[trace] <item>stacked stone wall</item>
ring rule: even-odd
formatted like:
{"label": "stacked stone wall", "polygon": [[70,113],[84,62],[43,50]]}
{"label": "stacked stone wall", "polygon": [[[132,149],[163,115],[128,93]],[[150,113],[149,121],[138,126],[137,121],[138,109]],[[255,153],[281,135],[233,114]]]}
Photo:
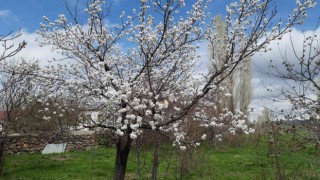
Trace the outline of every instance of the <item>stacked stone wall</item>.
{"label": "stacked stone wall", "polygon": [[8,134],[6,142],[6,152],[11,154],[24,153],[40,153],[44,148],[48,144],[52,144],[67,143],[66,151],[85,150],[99,146],[104,145],[111,145],[109,140],[107,143],[107,133],[96,133],[92,131],[76,131],[72,132],[68,132],[63,134],[50,135],[38,134]]}

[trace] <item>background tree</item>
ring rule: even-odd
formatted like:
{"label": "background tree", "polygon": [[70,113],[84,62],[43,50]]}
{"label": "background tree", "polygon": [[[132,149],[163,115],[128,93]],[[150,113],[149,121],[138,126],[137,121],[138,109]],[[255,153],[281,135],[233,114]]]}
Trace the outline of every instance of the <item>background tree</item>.
{"label": "background tree", "polygon": [[[233,132],[238,128],[248,132],[248,128],[238,114],[227,111],[223,112],[219,118],[212,118],[206,115],[205,107],[211,106],[203,99],[209,94],[215,94],[218,90],[219,85],[229,77],[242,61],[250,57],[256,52],[266,48],[268,43],[282,36],[294,23],[301,23],[306,10],[313,6],[313,1],[303,1],[296,14],[282,26],[277,24],[270,33],[266,33],[273,22],[276,11],[270,10],[272,4],[270,0],[260,1],[242,1],[238,3],[233,3],[227,7],[226,25],[228,34],[228,44],[226,48],[226,58],[223,66],[215,68],[209,74],[202,76],[195,73],[195,65],[199,59],[197,51],[202,40],[214,41],[217,37],[209,33],[216,27],[204,26],[211,18],[206,12],[210,1],[196,1],[186,14],[181,9],[185,7],[185,1],[167,0],[163,1],[159,0],[151,1],[141,0],[138,12],[133,9],[133,14],[126,17],[124,12],[120,17],[120,24],[110,25],[106,22],[110,11],[110,6],[105,6],[104,1],[91,0],[84,14],[70,12],[73,19],[69,20],[64,15],[60,15],[58,20],[52,21],[45,17],[46,24],[42,24],[39,33],[45,40],[41,45],[51,45],[65,56],[72,62],[49,67],[43,70],[46,79],[55,84],[52,88],[60,88],[66,91],[72,87],[85,96],[85,102],[89,102],[91,106],[101,110],[105,116],[103,121],[95,123],[101,127],[112,129],[118,135],[117,150],[114,179],[124,179],[127,161],[131,146],[133,140],[146,130],[151,130],[172,139],[175,145],[184,150],[188,144],[197,145],[199,141],[206,139],[207,135],[203,134],[195,139],[189,139],[184,130],[185,123],[192,119],[204,126],[226,126]],[[81,18],[87,18],[84,24],[79,23]],[[119,45],[124,42],[129,45],[123,48]]]}
{"label": "background tree", "polygon": [[262,112],[257,118],[256,122],[255,123],[255,130],[259,131],[258,132],[258,134],[262,134],[264,133],[264,129],[266,125],[271,118],[271,110],[269,110],[269,109],[265,107]]}
{"label": "background tree", "polygon": [[[18,45],[13,43],[14,40],[21,36],[21,32],[19,30],[14,36],[12,32],[10,32],[4,35],[0,34],[0,45],[1,43],[0,52],[0,63],[4,63],[4,61],[7,61],[9,57],[10,58],[14,56],[19,52],[26,46],[26,42],[24,41],[18,44]],[[0,174],[4,173],[3,172],[4,153],[6,138],[5,126],[2,122],[2,129],[0,139]],[[0,69],[0,71],[4,70],[1,64]],[[5,99],[2,95],[1,99]],[[3,89],[0,90],[2,93],[3,91]]]}
{"label": "background tree", "polygon": [[238,72],[239,73],[235,73],[239,79],[237,79],[236,85],[234,89],[234,106],[240,110],[244,115],[244,117],[247,121],[248,119],[249,105],[251,101],[252,93],[251,83],[252,73],[252,60],[253,59],[249,58],[243,61],[241,67]]}
{"label": "background tree", "polygon": [[5,35],[0,34],[0,42],[1,46],[0,51],[0,61],[2,61],[6,59],[14,56],[18,53],[25,47],[27,43],[24,41],[20,42],[22,43],[15,44],[11,41],[13,41],[21,36],[21,32],[19,30],[17,33],[13,34],[13,32],[8,32],[10,33],[4,34]]}
{"label": "background tree", "polygon": [[[228,31],[226,26],[223,20],[221,15],[218,15],[214,20],[214,25],[215,27],[213,33],[217,36],[213,41],[209,41],[208,49],[209,57],[209,73],[215,73],[215,69],[221,69],[225,64],[227,56],[227,52],[225,51],[228,46]],[[234,113],[235,108],[233,103],[234,99],[233,92],[235,87],[235,83],[236,77],[233,75],[237,72],[234,71],[231,75],[226,78],[220,85],[221,89],[224,89],[219,93],[215,92],[213,101],[216,101],[216,113],[217,115],[223,111],[226,108]]]}
{"label": "background tree", "polygon": [[272,77],[278,78],[284,81],[284,87],[278,91],[273,91],[273,93],[280,93],[282,99],[288,100],[292,106],[289,113],[283,112],[285,120],[304,120],[308,122],[306,126],[308,127],[316,145],[320,145],[320,140],[319,101],[319,96],[318,96],[320,88],[319,84],[320,62],[319,30],[319,28],[313,32],[306,34],[302,42],[297,42],[295,40],[290,34],[290,42],[291,44],[292,56],[280,50],[282,58],[281,65],[273,63],[272,61],[268,72],[264,72]]}
{"label": "background tree", "polygon": [[12,124],[9,128],[11,132],[20,133],[38,133],[52,135],[62,134],[67,131],[74,130],[79,130],[81,123],[84,123],[85,119],[84,116],[85,108],[78,105],[75,100],[71,100],[66,97],[62,96],[53,98],[52,97],[46,101],[42,101],[40,96],[34,96],[25,103],[18,113],[19,113],[19,119],[15,119]]}
{"label": "background tree", "polygon": [[6,132],[4,127],[10,124],[12,120],[19,118],[19,113],[23,107],[24,107],[28,100],[31,96],[32,92],[34,89],[34,85],[32,82],[33,77],[28,75],[34,73],[34,70],[38,67],[34,64],[27,63],[23,60],[20,62],[13,60],[8,62],[4,62],[0,63],[1,67],[7,72],[1,74],[1,78],[0,80],[2,88],[0,92],[1,96],[1,101],[0,108],[6,112],[6,123],[4,123],[3,132]]}
{"label": "background tree", "polygon": [[0,163],[1,173],[2,173],[4,158],[5,146],[7,135],[13,128],[9,128],[15,126],[25,116],[21,112],[25,106],[32,91],[34,90],[32,82],[33,77],[29,76],[28,74],[32,73],[36,66],[31,64],[26,63],[22,60],[21,64],[12,60],[8,62],[0,62],[0,66],[10,73],[2,73],[1,75],[0,84],[2,88],[0,92],[0,105],[1,109],[4,113],[5,119],[2,121],[0,123],[2,127],[1,132],[1,139],[0,156],[1,160]]}
{"label": "background tree", "polygon": [[[235,112],[236,109],[240,110],[244,115],[247,120],[248,105],[249,106],[251,99],[252,92],[251,87],[251,82],[252,72],[251,61],[253,60],[249,57],[240,62],[238,67],[234,70],[232,74],[227,77],[221,84],[220,82],[221,89],[227,89],[215,94],[214,100],[217,102],[216,105],[215,113],[218,114],[226,108],[230,111]],[[216,69],[220,69],[224,66],[227,61],[228,57],[225,50],[228,46],[228,29],[222,19],[221,15],[218,15],[214,20],[215,29],[212,33],[213,36],[216,36],[216,38],[209,42],[208,50],[209,52],[209,74]]]}

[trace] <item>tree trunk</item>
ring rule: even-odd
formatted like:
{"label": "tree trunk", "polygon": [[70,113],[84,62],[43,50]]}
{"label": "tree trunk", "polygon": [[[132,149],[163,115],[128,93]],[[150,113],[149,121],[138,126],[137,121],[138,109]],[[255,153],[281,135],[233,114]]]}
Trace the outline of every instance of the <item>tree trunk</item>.
{"label": "tree trunk", "polygon": [[153,166],[152,175],[151,179],[154,180],[158,180],[158,176],[159,160],[159,154],[160,142],[160,138],[156,132],[155,137],[155,146],[154,153]]}
{"label": "tree trunk", "polygon": [[141,180],[141,157],[142,143],[143,139],[141,135],[136,141],[136,153],[138,165],[138,180]]}
{"label": "tree trunk", "polygon": [[122,137],[119,137],[117,144],[117,150],[115,166],[114,179],[115,180],[124,180],[125,176],[127,162],[131,146],[132,141],[129,135],[129,133],[125,133]]}
{"label": "tree trunk", "polygon": [[6,139],[6,135],[1,135],[0,140],[0,175],[4,174],[3,173],[3,168],[5,156],[5,149]]}

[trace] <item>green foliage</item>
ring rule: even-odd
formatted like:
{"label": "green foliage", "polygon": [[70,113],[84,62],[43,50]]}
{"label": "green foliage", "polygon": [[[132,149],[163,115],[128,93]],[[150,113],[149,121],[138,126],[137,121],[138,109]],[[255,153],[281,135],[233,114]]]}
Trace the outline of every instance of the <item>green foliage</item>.
{"label": "green foliage", "polygon": [[[180,151],[168,145],[164,145],[161,149],[160,154],[159,179],[191,179],[275,179],[276,175],[275,161],[274,157],[269,155],[269,140],[267,136],[262,137],[257,141],[253,136],[244,138],[245,142],[239,147],[226,148],[214,150],[212,144],[205,144],[198,148],[192,150]],[[115,148],[100,148],[79,152],[70,152],[62,154],[54,154],[48,155],[32,154],[10,155],[7,158],[3,179],[73,179],[112,179],[115,157]],[[315,147],[306,144],[297,149],[289,148],[294,144],[293,135],[282,135],[278,140],[281,147],[280,158],[281,167],[284,172],[284,177],[291,179],[320,179],[320,164]],[[150,179],[152,167],[152,148],[148,147],[141,152],[141,169],[142,179]],[[126,175],[128,179],[137,179],[137,167],[136,150],[132,149],[128,162]]]}

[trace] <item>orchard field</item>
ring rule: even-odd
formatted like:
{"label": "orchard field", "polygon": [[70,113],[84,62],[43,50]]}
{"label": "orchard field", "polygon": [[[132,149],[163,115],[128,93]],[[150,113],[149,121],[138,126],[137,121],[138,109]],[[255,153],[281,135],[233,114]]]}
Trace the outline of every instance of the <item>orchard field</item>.
{"label": "orchard field", "polygon": [[[255,135],[236,137],[229,136],[225,141],[214,144],[208,143],[194,149],[189,149],[182,151],[167,144],[161,145],[160,154],[159,179],[277,179],[277,177],[284,179],[320,179],[320,169],[319,150],[315,148],[312,144],[300,138],[298,134],[286,134],[282,135],[278,134],[276,142],[278,144],[270,143],[269,135],[264,135],[260,136],[256,134]],[[31,154],[9,155],[4,166],[5,171],[2,179],[112,179],[114,167],[116,149],[113,147],[100,147],[98,148],[85,151],[69,152],[61,154],[42,155],[40,154]],[[140,152],[140,169],[141,179],[150,179],[152,168],[153,147],[145,145]],[[138,179],[137,147],[134,147],[130,154],[127,168],[126,179]]]}

